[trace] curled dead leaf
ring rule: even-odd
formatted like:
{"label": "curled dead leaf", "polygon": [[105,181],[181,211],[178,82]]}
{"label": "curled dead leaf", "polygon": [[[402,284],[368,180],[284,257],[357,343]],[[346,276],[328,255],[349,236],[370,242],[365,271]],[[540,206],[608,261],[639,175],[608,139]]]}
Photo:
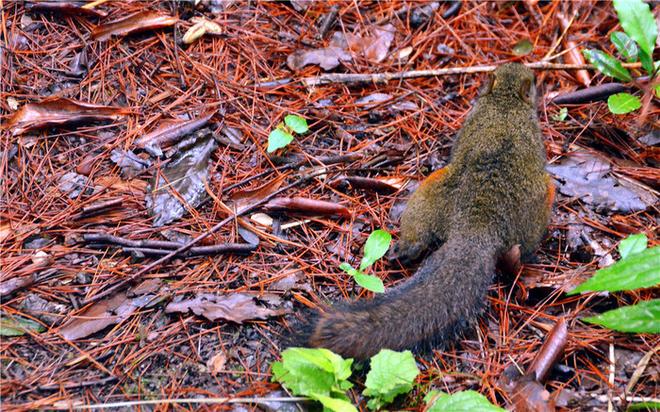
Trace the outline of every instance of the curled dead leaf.
{"label": "curled dead leaf", "polygon": [[132,112],[126,108],[98,105],[76,101],[64,98],[51,98],[38,103],[30,103],[23,106],[16,112],[9,119],[3,128],[12,130],[14,136],[22,134],[28,131],[47,127],[60,126],[90,121],[101,121],[116,120]]}
{"label": "curled dead leaf", "polygon": [[206,125],[215,113],[215,111],[210,111],[197,118],[188,120],[172,119],[163,120],[154,130],[138,139],[135,143],[138,147],[146,149],[151,154],[159,156],[162,149],[168,147],[177,142],[181,138]]}
{"label": "curled dead leaf", "polygon": [[282,212],[310,214],[317,215],[335,215],[350,218],[352,213],[343,205],[331,202],[313,199],[297,197],[290,198],[288,197],[278,197],[271,200],[262,207],[266,210]]}
{"label": "curled dead leaf", "polygon": [[195,17],[191,19],[195,24],[188,29],[182,38],[183,43],[190,44],[194,42],[200,38],[206,33],[216,35],[222,34],[222,29],[218,23],[202,18]]}
{"label": "curled dead leaf", "polygon": [[220,319],[241,323],[246,320],[259,319],[263,319],[284,314],[286,310],[280,309],[274,310],[257,305],[255,301],[256,296],[243,293],[235,293],[227,295],[199,294],[195,298],[169,303],[165,309],[166,313],[186,313],[189,311],[213,321]]}
{"label": "curled dead leaf", "polygon": [[178,21],[178,17],[172,16],[166,13],[158,11],[142,11],[103,25],[97,26],[92,32],[92,39],[102,41],[107,40],[113,36],[123,36],[139,32],[158,29],[172,26]]}

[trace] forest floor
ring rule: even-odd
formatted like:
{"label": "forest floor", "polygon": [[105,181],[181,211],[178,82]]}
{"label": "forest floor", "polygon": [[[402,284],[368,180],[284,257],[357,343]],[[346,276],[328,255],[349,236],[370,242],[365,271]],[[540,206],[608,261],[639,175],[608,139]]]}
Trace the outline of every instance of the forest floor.
{"label": "forest floor", "polygon": [[[574,47],[611,48],[608,34],[620,26],[610,3],[591,2],[429,3],[389,2],[258,2],[254,1],[148,2],[101,2],[93,8],[81,9],[75,1],[45,12],[27,2],[1,1],[0,108],[2,116],[0,250],[2,328],[15,327],[17,336],[3,336],[0,345],[2,410],[23,410],[139,400],[222,397],[263,398],[288,396],[277,383],[271,382],[270,364],[279,358],[283,337],[297,312],[340,300],[372,297],[338,266],[359,260],[366,237],[380,227],[398,237],[398,218],[416,182],[447,163],[452,141],[477,96],[488,66],[511,61],[566,63]],[[619,257],[615,246],[629,234],[644,233],[657,245],[658,134],[657,105],[643,114],[613,115],[603,101],[559,106],[551,101],[560,94],[613,81],[594,71],[561,70],[547,66],[535,71],[539,88],[539,112],[550,168],[557,179],[558,193],[547,236],[531,262],[514,274],[498,276],[488,293],[488,308],[471,333],[455,346],[415,357],[422,372],[413,391],[397,402],[397,408],[423,409],[423,397],[431,388],[451,392],[473,388],[498,405],[512,405],[508,379],[529,366],[553,326],[561,320],[569,327],[564,349],[545,381],[545,388],[561,410],[624,409],[629,399],[660,398],[658,355],[643,369],[639,361],[660,346],[659,336],[617,333],[582,322],[579,318],[649,298],[658,290],[569,296],[564,293]],[[381,73],[464,67],[456,73],[346,84],[340,76],[316,85],[325,73]],[[310,127],[283,150],[267,153],[268,135],[289,113],[305,117]],[[412,275],[416,269],[382,259],[372,269],[389,290]],[[196,246],[209,247],[154,263],[181,244],[213,231]],[[253,409],[254,403],[201,406],[213,409]],[[583,176],[590,184],[569,188],[566,176]],[[157,405],[157,409],[199,409],[200,404]],[[265,401],[259,407],[278,411],[293,404]],[[358,377],[352,400],[365,410]],[[282,197],[328,202],[298,205]],[[192,26],[207,33],[196,39],[189,38]],[[141,11],[121,25],[107,24]],[[108,107],[85,107],[76,101]]]}

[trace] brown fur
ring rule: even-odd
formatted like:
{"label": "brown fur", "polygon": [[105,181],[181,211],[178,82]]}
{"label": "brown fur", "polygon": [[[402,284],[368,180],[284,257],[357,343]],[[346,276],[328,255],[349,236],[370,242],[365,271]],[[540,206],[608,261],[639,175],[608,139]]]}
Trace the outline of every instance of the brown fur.
{"label": "brown fur", "polygon": [[368,358],[383,348],[401,350],[431,339],[449,340],[482,311],[486,291],[492,280],[497,257],[518,243],[524,254],[532,252],[541,239],[548,220],[552,199],[545,170],[545,154],[535,108],[535,90],[533,73],[522,65],[513,63],[500,66],[494,73],[457,137],[449,167],[432,174],[412,196],[402,217],[400,239],[393,252],[402,258],[416,258],[426,250],[442,243],[420,266],[415,276],[402,285],[369,301],[335,306],[320,314],[313,321],[305,343],[312,347],[324,347],[342,355],[362,359]]}

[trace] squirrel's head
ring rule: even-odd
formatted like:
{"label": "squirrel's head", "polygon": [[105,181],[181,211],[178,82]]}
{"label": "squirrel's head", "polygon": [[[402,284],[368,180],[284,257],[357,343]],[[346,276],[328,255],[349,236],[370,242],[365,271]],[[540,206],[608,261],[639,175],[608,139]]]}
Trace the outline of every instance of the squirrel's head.
{"label": "squirrel's head", "polygon": [[518,63],[508,63],[500,66],[493,72],[489,74],[489,78],[484,90],[483,95],[489,94],[516,98],[532,105],[536,103],[536,90],[534,72],[522,64]]}

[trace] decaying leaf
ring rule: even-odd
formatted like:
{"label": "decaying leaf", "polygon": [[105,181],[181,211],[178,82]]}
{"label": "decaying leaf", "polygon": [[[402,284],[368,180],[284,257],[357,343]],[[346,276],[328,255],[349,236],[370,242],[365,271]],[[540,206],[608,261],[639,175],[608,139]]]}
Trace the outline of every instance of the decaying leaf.
{"label": "decaying leaf", "polygon": [[[207,179],[210,156],[217,145],[212,138],[200,139],[186,150],[177,154],[173,160],[153,178],[147,198],[147,205],[150,215],[155,217],[153,224],[156,228],[167,224],[183,216],[187,207],[196,208],[205,198],[205,183]],[[180,199],[185,200],[185,206]]]}
{"label": "decaying leaf", "polygon": [[263,206],[264,210],[293,213],[300,213],[316,215],[333,215],[345,217],[350,217],[351,215],[350,211],[344,206],[336,203],[320,200],[297,197],[290,198],[288,197],[278,197],[271,200]]}
{"label": "decaying leaf", "polygon": [[34,1],[26,2],[25,7],[26,11],[48,12],[59,13],[67,15],[82,15],[96,17],[103,17],[108,16],[106,12],[94,8],[84,7],[89,2],[83,1],[41,0],[39,1]]}
{"label": "decaying leaf", "polygon": [[22,107],[7,121],[3,128],[11,130],[14,136],[19,135],[31,130],[49,127],[66,125],[92,121],[103,121],[116,120],[131,112],[125,108],[98,105],[76,101],[64,98],[51,98],[38,103],[33,103],[27,104]]}
{"label": "decaying leaf", "polygon": [[122,174],[125,177],[130,178],[134,177],[152,165],[150,161],[141,158],[131,151],[125,151],[118,149],[114,149],[111,153],[110,159],[121,168]]}
{"label": "decaying leaf", "polygon": [[226,354],[219,352],[213,356],[208,360],[206,365],[209,371],[213,374],[220,373],[224,371],[227,360]]}
{"label": "decaying leaf", "polygon": [[99,301],[79,315],[75,316],[60,329],[59,333],[67,340],[74,340],[83,338],[102,330],[108,326],[116,324],[126,319],[138,309],[153,304],[162,298],[154,295],[145,295],[133,298],[129,298],[126,292],[121,292],[110,298]]}
{"label": "decaying leaf", "polygon": [[38,333],[42,332],[46,329],[42,325],[32,320],[16,316],[8,316],[3,313],[0,316],[0,336],[22,336],[29,332]]}
{"label": "decaying leaf", "polygon": [[388,25],[373,28],[373,35],[364,37],[347,33],[346,36],[346,41],[350,50],[361,54],[369,61],[377,63],[382,62],[386,57],[394,37],[395,29],[393,25],[387,24]]}
{"label": "decaying leaf", "polygon": [[202,316],[212,321],[219,319],[231,321],[238,323],[248,320],[257,319],[265,319],[269,317],[282,315],[286,311],[282,309],[270,309],[257,305],[255,301],[256,296],[243,293],[235,293],[227,295],[199,294],[195,298],[169,303],[165,309],[166,313],[184,313],[191,311],[197,315]]}
{"label": "decaying leaf", "polygon": [[186,32],[182,38],[183,43],[190,44],[194,42],[205,34],[219,35],[222,34],[222,29],[218,23],[202,18],[194,17],[190,20],[194,23]]}
{"label": "decaying leaf", "polygon": [[108,39],[114,35],[119,36],[123,36],[139,32],[157,29],[172,26],[178,21],[177,17],[158,11],[142,11],[104,25],[97,26],[92,32],[92,38],[96,40],[103,41]]}
{"label": "decaying leaf", "polygon": [[648,207],[657,203],[657,196],[649,190],[645,190],[643,184],[627,179],[619,178],[611,174],[611,165],[608,160],[603,157],[594,155],[586,151],[576,151],[565,157],[560,163],[547,166],[548,170],[559,180],[559,191],[566,196],[576,197],[588,204],[595,206],[598,211],[616,211],[625,213],[644,210]]}
{"label": "decaying leaf", "polygon": [[287,64],[290,69],[297,71],[308,65],[316,64],[326,71],[336,68],[342,61],[350,61],[352,57],[345,49],[345,43],[343,36],[340,32],[335,32],[328,47],[324,48],[309,50],[302,50],[296,51],[288,56],[287,60]]}
{"label": "decaying leaf", "polygon": [[399,177],[377,177],[347,176],[339,176],[330,183],[331,187],[344,189],[348,186],[354,189],[359,189],[371,191],[379,193],[388,194],[395,192],[403,187],[404,179]]}
{"label": "decaying leaf", "polygon": [[84,191],[88,184],[88,178],[75,172],[68,172],[61,176],[58,185],[58,189],[72,199],[77,197]]}
{"label": "decaying leaf", "polygon": [[228,205],[239,213],[249,207],[263,200],[268,196],[272,194],[279,189],[287,175],[283,174],[276,178],[256,188],[247,190],[242,190],[235,193],[231,196]]}
{"label": "decaying leaf", "polygon": [[135,143],[138,147],[143,148],[153,155],[158,157],[162,154],[161,150],[174,144],[183,137],[206,125],[215,113],[215,111],[211,111],[191,120],[170,119],[162,121],[154,130],[138,139]]}

